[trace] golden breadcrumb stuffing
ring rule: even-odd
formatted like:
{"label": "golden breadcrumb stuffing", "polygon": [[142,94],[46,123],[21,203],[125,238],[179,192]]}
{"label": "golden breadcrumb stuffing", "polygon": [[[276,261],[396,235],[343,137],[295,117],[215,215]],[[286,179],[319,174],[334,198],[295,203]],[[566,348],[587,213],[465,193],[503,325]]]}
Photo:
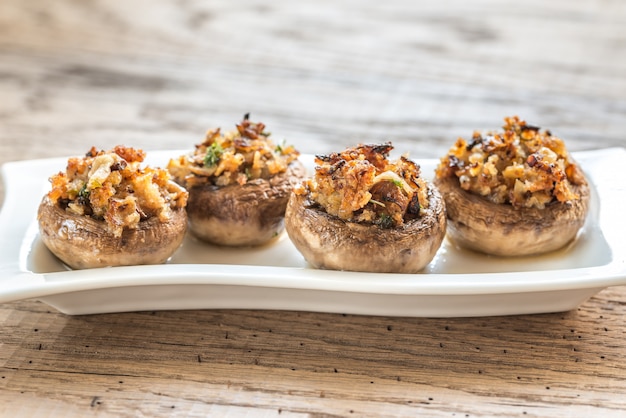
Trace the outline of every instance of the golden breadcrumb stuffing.
{"label": "golden breadcrumb stuffing", "polygon": [[120,237],[124,228],[134,229],[142,221],[155,216],[162,222],[168,222],[172,209],[182,208],[186,206],[188,194],[186,190],[172,181],[169,172],[163,169],[139,166],[146,156],[143,150],[119,146],[109,151],[98,150],[94,147],[83,157],[75,157],[69,158],[65,172],[60,172],[50,178],[52,188],[48,195],[52,202],[59,205],[71,214],[90,216],[95,219],[105,221],[109,231],[115,236]]}
{"label": "golden breadcrumb stuffing", "polygon": [[573,186],[584,184],[585,180],[583,173],[567,152],[563,140],[537,127],[528,124],[517,116],[506,117],[502,132],[474,133],[470,144],[461,137],[441,160],[435,174],[440,178],[457,177],[461,188],[465,190],[484,197],[492,202],[510,204],[516,207],[533,207],[541,209],[553,201],[566,202],[581,198],[573,191]]}
{"label": "golden breadcrumb stuffing", "polygon": [[291,145],[276,145],[270,138],[270,133],[266,132],[264,123],[252,123],[246,114],[243,121],[236,126],[236,130],[222,133],[219,128],[208,131],[204,140],[201,144],[197,145],[192,153],[169,161],[168,168],[176,182],[188,188],[202,184],[211,184],[219,186],[226,186],[232,184],[244,184],[251,180],[261,178],[267,179],[275,175],[286,171],[290,163],[298,158],[299,152]]}
{"label": "golden breadcrumb stuffing", "polygon": [[322,207],[329,214],[348,221],[373,223],[386,227],[400,226],[407,220],[419,217],[421,208],[428,208],[429,198],[427,184],[420,176],[420,167],[412,161],[403,156],[394,161],[388,161],[388,154],[394,147],[389,143],[378,145],[361,145],[325,156],[316,156],[316,169],[314,177],[305,181],[295,189],[295,193],[303,195],[308,193],[311,200]]}

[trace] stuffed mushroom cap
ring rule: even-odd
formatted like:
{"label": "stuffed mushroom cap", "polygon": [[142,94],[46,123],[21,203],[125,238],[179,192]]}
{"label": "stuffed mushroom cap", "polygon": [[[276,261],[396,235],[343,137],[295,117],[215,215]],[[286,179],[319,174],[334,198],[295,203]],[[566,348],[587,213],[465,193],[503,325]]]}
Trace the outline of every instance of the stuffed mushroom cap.
{"label": "stuffed mushroom cap", "polygon": [[252,123],[247,114],[241,123],[237,124],[235,130],[222,133],[220,128],[208,131],[204,141],[191,153],[169,161],[168,168],[177,182],[189,190],[190,195],[187,208],[190,230],[195,236],[206,242],[227,246],[255,246],[269,242],[283,231],[286,206],[293,187],[305,176],[305,168],[297,159],[300,153],[292,146],[274,144],[263,123]]}
{"label": "stuffed mushroom cap", "polygon": [[302,183],[294,192],[289,201],[285,218],[286,231],[294,245],[310,265],[316,268],[327,269],[385,273],[415,273],[420,271],[433,259],[445,236],[446,224],[445,204],[436,187],[419,176],[420,172],[419,166],[407,158],[402,157],[395,161],[389,161],[387,157],[393,148],[390,143],[379,145],[362,145],[326,156],[318,156],[315,176]]}
{"label": "stuffed mushroom cap", "polygon": [[277,174],[267,179],[259,178],[248,181],[244,185],[234,184],[220,187],[212,184],[198,185],[191,187],[187,210],[191,232],[203,241],[226,246],[255,246],[264,244],[275,238],[283,231],[286,206],[296,181],[304,177],[305,173],[304,166],[298,161],[292,161],[284,173]]}
{"label": "stuffed mushroom cap", "polygon": [[434,182],[441,192],[446,203],[448,222],[448,235],[455,244],[473,250],[497,256],[521,256],[541,254],[559,249],[574,241],[585,222],[589,207],[590,193],[589,185],[581,169],[568,153],[562,140],[516,117],[506,117],[503,132],[475,133],[470,143],[460,138],[437,167]]}
{"label": "stuffed mushroom cap", "polygon": [[172,211],[168,220],[164,222],[155,217],[139,222],[135,228],[124,228],[120,237],[110,233],[104,223],[88,216],[69,213],[45,196],[38,211],[41,239],[53,254],[71,268],[76,269],[153,264],[163,264],[178,249],[182,242],[187,226],[185,209],[177,209]]}
{"label": "stuffed mushroom cap", "polygon": [[181,244],[187,228],[187,216],[185,210],[188,192],[171,180],[167,170],[139,166],[146,154],[141,150],[119,146],[110,151],[99,151],[94,147],[83,157],[69,158],[66,170],[51,177],[52,190],[44,196],[38,210],[38,224],[42,241],[50,251],[68,266],[75,269],[163,263],[174,253]]}

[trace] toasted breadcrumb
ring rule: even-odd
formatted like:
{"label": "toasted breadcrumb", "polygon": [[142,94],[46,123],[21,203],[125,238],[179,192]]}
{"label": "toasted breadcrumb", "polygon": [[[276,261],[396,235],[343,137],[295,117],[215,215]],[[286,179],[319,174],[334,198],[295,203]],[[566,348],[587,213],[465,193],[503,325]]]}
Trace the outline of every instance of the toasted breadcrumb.
{"label": "toasted breadcrumb", "polygon": [[378,145],[361,145],[325,156],[316,156],[317,167],[314,176],[296,187],[295,193],[308,194],[311,200],[322,207],[329,214],[347,221],[371,223],[386,227],[393,227],[401,225],[406,221],[420,216],[420,210],[428,207],[429,198],[426,183],[420,176],[420,167],[412,161],[403,156],[394,161],[388,161],[388,154],[394,147],[389,143]]}
{"label": "toasted breadcrumb", "polygon": [[169,173],[163,169],[140,166],[146,156],[143,150],[120,146],[108,151],[98,150],[94,147],[83,157],[73,157],[68,159],[66,170],[51,177],[52,188],[48,195],[52,202],[59,205],[71,214],[90,216],[95,219],[105,221],[109,232],[118,237],[122,234],[124,228],[134,229],[142,221],[155,216],[162,222],[167,222],[173,209],[186,207],[188,194],[186,190],[172,181]]}
{"label": "toasted breadcrumb", "polygon": [[551,202],[567,202],[581,198],[573,191],[573,185],[579,185],[585,182],[584,174],[567,152],[563,140],[540,128],[528,124],[517,116],[504,118],[503,132],[489,132],[485,134],[474,132],[470,144],[462,138],[458,139],[447,155],[442,158],[436,170],[438,178],[457,177],[461,188],[472,193],[479,195],[494,203],[510,204],[515,207],[533,207],[541,209]]}
{"label": "toasted breadcrumb", "polygon": [[170,161],[167,167],[176,182],[188,188],[203,184],[211,184],[219,186],[226,186],[232,184],[244,185],[251,180],[261,178],[267,179],[286,171],[290,163],[298,158],[299,152],[291,145],[276,145],[270,138],[270,133],[266,132],[264,123],[252,123],[246,115],[241,123],[236,125],[236,130],[221,133],[220,128],[209,130],[203,142],[195,147],[194,151],[188,155],[184,155]]}

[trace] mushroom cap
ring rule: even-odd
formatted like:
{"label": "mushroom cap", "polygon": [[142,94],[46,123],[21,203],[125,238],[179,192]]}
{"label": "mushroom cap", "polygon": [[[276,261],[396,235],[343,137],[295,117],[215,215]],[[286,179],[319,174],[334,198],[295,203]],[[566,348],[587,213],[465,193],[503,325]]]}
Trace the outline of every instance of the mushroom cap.
{"label": "mushroom cap", "polygon": [[325,212],[322,208],[310,201],[307,195],[292,194],[288,204],[285,219],[286,230],[292,242],[308,263],[315,268],[384,273],[415,273],[420,271],[434,258],[445,236],[446,224],[445,204],[439,192],[431,183],[427,183],[429,192],[429,207],[424,209],[421,217],[407,221],[398,227],[384,228],[375,224],[359,223],[342,220]]}
{"label": "mushroom cap", "polygon": [[169,221],[162,222],[155,216],[139,223],[135,229],[125,228],[120,237],[113,236],[107,229],[106,223],[87,216],[69,213],[54,203],[46,195],[40,204],[38,211],[38,220],[41,239],[51,252],[72,269],[82,269],[115,266],[154,264],[164,263],[178,248],[182,243],[187,226],[187,215],[183,208],[172,210]]}
{"label": "mushroom cap", "polygon": [[290,163],[287,170],[268,179],[253,179],[243,185],[233,184],[223,187],[207,184],[190,187],[187,208],[191,232],[203,241],[215,244],[229,246],[254,246],[263,244],[278,236],[284,228],[284,216],[288,200],[294,185],[305,176],[305,167],[297,160]]}
{"label": "mushroom cap", "polygon": [[562,248],[574,239],[584,224],[589,207],[590,191],[587,182],[573,186],[573,191],[579,195],[581,199],[564,202],[552,202],[541,209],[533,207],[529,208],[516,208],[509,204],[497,204],[462,189],[456,177],[437,178],[433,181],[444,197],[446,203],[448,222],[447,234],[453,242],[462,247],[492,255],[503,256],[522,256],[544,253]]}

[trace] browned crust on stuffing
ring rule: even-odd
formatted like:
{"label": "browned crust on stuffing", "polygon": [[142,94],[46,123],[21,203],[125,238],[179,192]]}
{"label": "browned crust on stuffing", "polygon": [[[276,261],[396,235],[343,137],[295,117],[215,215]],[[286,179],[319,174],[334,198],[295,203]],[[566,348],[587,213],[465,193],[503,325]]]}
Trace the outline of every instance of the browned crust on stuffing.
{"label": "browned crust on stuffing", "polygon": [[248,182],[258,179],[266,179],[285,172],[291,162],[295,161],[300,154],[293,146],[284,144],[275,144],[266,130],[266,126],[262,122],[253,123],[246,114],[242,122],[236,125],[236,129],[224,132],[219,128],[209,130],[202,143],[196,145],[194,151],[169,161],[168,168],[176,182],[187,188],[208,184],[224,187],[234,184],[244,185]]}
{"label": "browned crust on stuffing", "polygon": [[343,220],[389,227],[402,225],[406,221],[419,217],[421,211],[429,206],[426,183],[420,176],[420,166],[404,156],[393,161],[388,159],[389,154],[393,147],[390,143],[378,144],[358,145],[340,152],[315,157],[317,165],[314,176],[295,189],[296,194],[308,194],[310,199],[320,205],[329,214]]}
{"label": "browned crust on stuffing", "polygon": [[441,178],[447,177],[456,179],[462,189],[482,197],[489,202],[507,204],[521,208],[535,207],[540,209],[556,201],[561,202],[575,201],[580,198],[575,191],[575,187],[586,182],[584,175],[578,166],[568,153],[563,140],[553,135],[548,131],[528,124],[518,117],[505,117],[505,124],[502,131],[485,133],[475,132],[470,143],[460,138],[442,159],[436,170],[436,177]]}
{"label": "browned crust on stuffing", "polygon": [[164,169],[140,166],[146,156],[143,150],[122,146],[117,146],[110,151],[99,150],[94,147],[82,157],[70,157],[65,170],[51,177],[52,188],[47,195],[51,202],[71,215],[88,217],[101,222],[111,234],[120,237],[125,229],[133,229],[149,219],[156,218],[162,222],[167,222],[172,211],[182,208],[187,204],[187,191],[172,181],[169,172]]}

